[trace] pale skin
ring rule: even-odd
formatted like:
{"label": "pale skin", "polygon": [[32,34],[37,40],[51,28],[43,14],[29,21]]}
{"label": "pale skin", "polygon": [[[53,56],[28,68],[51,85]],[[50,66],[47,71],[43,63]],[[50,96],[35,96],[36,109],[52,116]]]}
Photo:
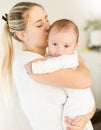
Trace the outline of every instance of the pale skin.
{"label": "pale skin", "polygon": [[[16,34],[17,36],[23,43],[26,51],[29,51],[37,53],[43,56],[45,55],[45,53],[47,45],[47,38],[48,30],[50,26],[49,22],[48,21],[46,12],[41,8],[36,6],[29,11],[29,15],[26,29],[23,31],[17,31]],[[86,88],[90,86],[91,84],[91,78],[90,74],[88,70],[81,59],[80,57],[80,67],[75,71],[71,70],[73,69],[68,69],[60,70],[57,72],[55,72],[52,74],[41,76],[41,81],[45,83],[45,81],[49,84],[54,85],[65,86],[69,86],[72,88],[81,88],[82,85],[82,88]],[[74,121],[72,120],[73,125],[69,126],[73,128],[68,128],[68,130],[83,130],[83,127],[80,126],[78,126],[78,119],[77,117]],[[93,116],[95,109],[94,107],[94,111],[93,111],[87,115],[83,116],[84,122],[81,123],[82,125],[83,126],[86,124],[87,120],[91,119],[92,115]],[[69,120],[69,118],[65,118],[68,120]]]}

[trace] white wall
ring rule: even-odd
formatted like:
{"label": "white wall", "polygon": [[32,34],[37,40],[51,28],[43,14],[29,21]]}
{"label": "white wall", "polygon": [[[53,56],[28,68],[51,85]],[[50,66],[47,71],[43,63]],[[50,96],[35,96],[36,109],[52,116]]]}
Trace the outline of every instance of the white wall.
{"label": "white wall", "polygon": [[[57,19],[64,18],[68,18],[72,20],[78,25],[80,32],[80,37],[79,41],[80,47],[81,48],[85,47],[87,43],[87,36],[83,29],[84,28],[86,19],[94,17],[98,17],[101,16],[101,10],[100,5],[101,7],[101,1],[99,0],[35,0],[35,2],[37,2],[43,5],[48,13],[50,22],[52,22]],[[20,107],[19,103],[17,103],[15,108],[16,110],[16,114],[14,109],[13,112],[7,113],[4,109],[2,105],[1,100],[0,98],[0,100],[0,130],[20,130],[31,130],[30,126],[25,117]],[[21,0],[12,0],[6,1],[8,0],[3,0],[1,4],[0,2],[0,17],[9,11],[12,6],[17,2]],[[6,22],[1,19],[0,20],[0,40],[1,38],[1,34],[4,22]],[[16,115],[15,119],[14,116],[15,115],[12,115],[14,112]],[[26,0],[28,1],[30,0]]]}
{"label": "white wall", "polygon": [[[50,22],[52,22],[57,19],[64,18],[68,18],[72,20],[74,20],[74,21],[78,26],[80,31],[79,46],[82,48],[86,46],[87,42],[88,41],[87,36],[83,29],[84,28],[86,19],[94,17],[98,17],[101,16],[101,7],[100,9],[101,1],[99,0],[53,0],[55,1],[51,0],[32,0],[41,4],[44,6],[49,16],[49,17]],[[0,2],[0,16],[1,16],[9,11],[9,9],[17,2],[21,0],[19,0],[8,1],[10,2],[6,1],[8,0],[3,0],[1,4]],[[4,21],[2,21],[4,20],[0,21],[0,29],[1,30],[2,30],[2,28]],[[0,30],[0,33],[0,37],[1,35],[1,31]],[[27,1],[31,1],[31,0],[27,0]],[[23,1],[25,0],[22,0]]]}

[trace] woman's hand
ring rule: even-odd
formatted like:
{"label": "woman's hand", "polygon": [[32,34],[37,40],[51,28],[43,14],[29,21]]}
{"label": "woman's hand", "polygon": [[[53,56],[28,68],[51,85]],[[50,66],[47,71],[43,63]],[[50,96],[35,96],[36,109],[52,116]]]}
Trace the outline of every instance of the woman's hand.
{"label": "woman's hand", "polygon": [[79,116],[74,119],[72,119],[68,117],[66,117],[65,122],[67,125],[68,123],[68,128],[67,126],[66,130],[84,130],[85,126],[88,121],[88,119],[84,116]]}
{"label": "woman's hand", "polygon": [[85,127],[87,123],[93,116],[96,110],[96,106],[94,104],[94,107],[91,113],[89,113],[85,115],[78,116],[74,119],[68,118],[70,117],[65,117],[65,122],[68,126],[69,127],[65,129],[68,130],[84,130]]}

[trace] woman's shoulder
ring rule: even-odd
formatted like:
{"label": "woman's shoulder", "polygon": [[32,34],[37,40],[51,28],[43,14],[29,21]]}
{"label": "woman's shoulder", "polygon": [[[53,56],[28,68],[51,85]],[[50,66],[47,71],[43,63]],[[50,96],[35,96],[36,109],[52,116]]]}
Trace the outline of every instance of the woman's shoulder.
{"label": "woman's shoulder", "polygon": [[37,58],[40,58],[44,56],[39,55],[39,54],[28,51],[21,51],[17,53],[16,52],[14,59],[14,60],[19,61],[28,62]]}

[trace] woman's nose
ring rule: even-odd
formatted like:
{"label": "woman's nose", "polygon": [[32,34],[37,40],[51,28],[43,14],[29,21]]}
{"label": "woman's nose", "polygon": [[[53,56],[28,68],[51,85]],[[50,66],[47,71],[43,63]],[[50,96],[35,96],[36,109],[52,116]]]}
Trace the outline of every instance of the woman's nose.
{"label": "woman's nose", "polygon": [[50,27],[50,23],[47,22],[46,30],[47,29],[48,31]]}
{"label": "woman's nose", "polygon": [[45,24],[45,30],[48,31],[50,27],[50,23],[46,21]]}

